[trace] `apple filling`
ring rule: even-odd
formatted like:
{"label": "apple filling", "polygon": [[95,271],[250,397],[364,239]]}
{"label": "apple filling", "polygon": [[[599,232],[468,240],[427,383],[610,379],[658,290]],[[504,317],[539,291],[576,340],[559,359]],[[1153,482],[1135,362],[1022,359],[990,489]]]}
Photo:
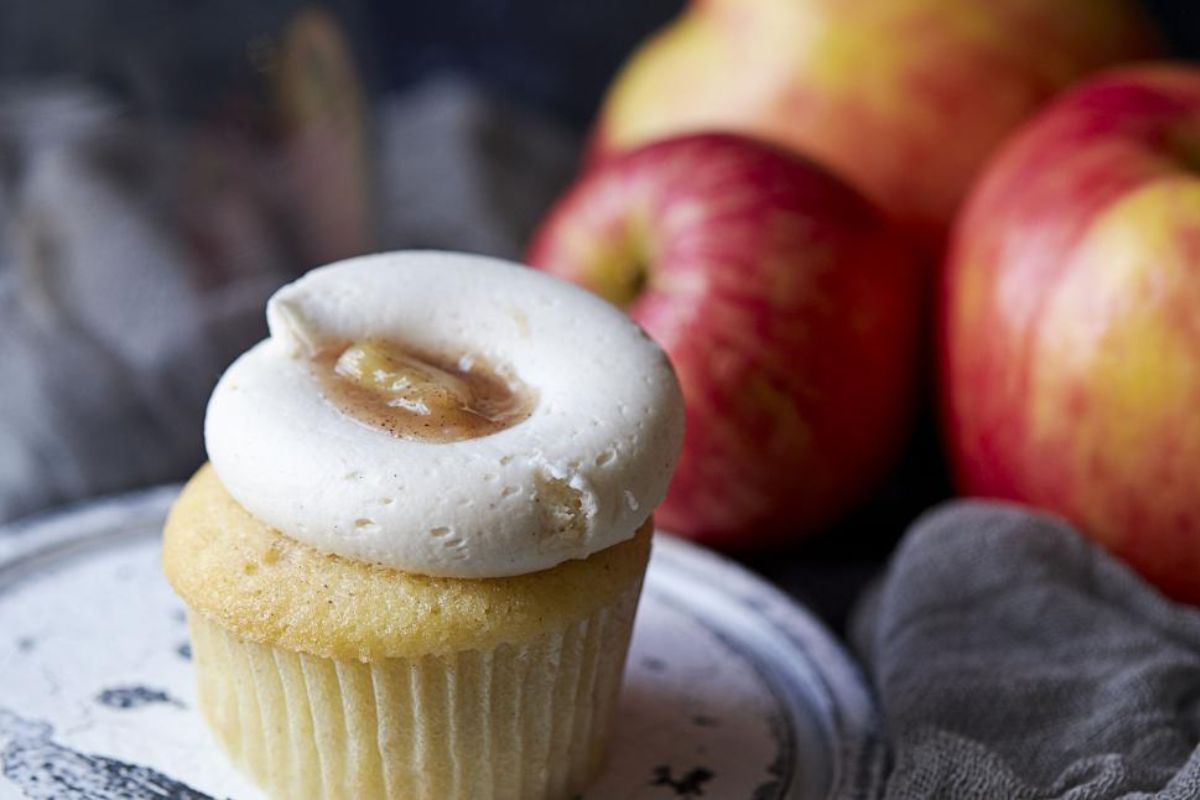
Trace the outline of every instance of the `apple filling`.
{"label": "apple filling", "polygon": [[320,351],[312,361],[325,396],[350,416],[404,439],[438,442],[459,441],[486,436],[512,426],[529,417],[534,407],[535,395],[515,379],[476,356],[452,358],[424,352],[392,342],[370,339]]}

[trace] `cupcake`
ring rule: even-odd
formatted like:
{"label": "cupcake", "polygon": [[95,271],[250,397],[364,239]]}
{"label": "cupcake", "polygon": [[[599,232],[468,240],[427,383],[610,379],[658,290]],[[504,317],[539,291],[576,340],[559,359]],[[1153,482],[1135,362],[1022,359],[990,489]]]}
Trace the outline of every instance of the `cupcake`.
{"label": "cupcake", "polygon": [[415,252],[370,256],[323,267],[275,293],[266,307],[270,336],[238,359],[221,378],[208,407],[205,438],[210,460],[184,488],[165,525],[163,558],[166,575],[188,608],[200,708],[229,757],[274,798],[512,799],[565,798],[577,793],[600,766],[650,547],[653,508],[663,499],[682,441],[682,400],[666,356],[622,312],[582,290],[526,268],[491,259],[447,253]]}

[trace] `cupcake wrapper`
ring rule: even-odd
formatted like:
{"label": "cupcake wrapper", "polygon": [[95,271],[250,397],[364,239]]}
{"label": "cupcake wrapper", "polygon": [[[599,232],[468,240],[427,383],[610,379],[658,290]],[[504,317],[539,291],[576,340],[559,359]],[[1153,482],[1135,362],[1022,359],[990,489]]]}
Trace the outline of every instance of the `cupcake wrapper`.
{"label": "cupcake wrapper", "polygon": [[604,741],[620,683],[637,601],[636,590],[620,602],[562,630],[546,634],[528,644],[414,659],[389,659],[373,663],[329,659],[244,641],[196,613],[189,616],[201,708],[229,757],[274,798],[378,798],[390,800],[559,800],[579,791],[600,765]]}

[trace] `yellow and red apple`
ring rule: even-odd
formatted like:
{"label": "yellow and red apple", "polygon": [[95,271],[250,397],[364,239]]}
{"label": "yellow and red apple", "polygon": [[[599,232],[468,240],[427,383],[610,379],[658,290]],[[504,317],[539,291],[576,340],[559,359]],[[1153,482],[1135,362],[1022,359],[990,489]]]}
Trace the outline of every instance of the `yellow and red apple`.
{"label": "yellow and red apple", "polygon": [[1176,598],[1200,601],[1200,68],[1151,65],[1109,73],[1066,94],[1002,149],[973,193],[956,228],[942,288],[940,340],[946,434],[958,482],[967,493],[1027,502],[1065,515]]}
{"label": "yellow and red apple", "polygon": [[727,547],[753,547],[795,538],[826,526],[870,492],[891,465],[907,434],[916,380],[923,290],[915,255],[896,227],[856,192],[814,164],[761,143],[731,135],[700,135],[663,141],[596,164],[561,198],[535,237],[527,258],[533,266],[580,283],[625,308],[669,354],[684,388],[687,428],[682,458],[668,497],[655,516],[665,529]]}
{"label": "yellow and red apple", "polygon": [[1133,0],[694,0],[680,18],[645,44],[620,74],[605,103],[593,138],[594,157],[687,132],[722,130],[752,135],[800,152],[827,165],[936,247],[982,161],[1004,137],[1046,99],[1087,73],[1113,63],[1154,53],[1155,39]]}

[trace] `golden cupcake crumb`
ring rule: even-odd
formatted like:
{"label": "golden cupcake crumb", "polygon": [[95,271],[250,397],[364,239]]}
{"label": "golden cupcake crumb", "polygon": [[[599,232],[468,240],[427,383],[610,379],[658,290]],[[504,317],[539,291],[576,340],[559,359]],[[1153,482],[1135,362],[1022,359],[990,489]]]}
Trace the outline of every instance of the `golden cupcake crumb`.
{"label": "golden cupcake crumb", "polygon": [[461,579],[422,576],[327,554],[287,537],[257,520],[229,495],[211,467],[206,465],[187,484],[170,514],[164,530],[163,565],[169,581],[192,610],[245,640],[328,658],[367,661],[435,655],[493,648],[512,642],[530,641],[544,632],[558,630],[638,592],[650,549],[652,523],[648,519],[634,538],[581,560],[571,561],[541,572],[505,578]]}

